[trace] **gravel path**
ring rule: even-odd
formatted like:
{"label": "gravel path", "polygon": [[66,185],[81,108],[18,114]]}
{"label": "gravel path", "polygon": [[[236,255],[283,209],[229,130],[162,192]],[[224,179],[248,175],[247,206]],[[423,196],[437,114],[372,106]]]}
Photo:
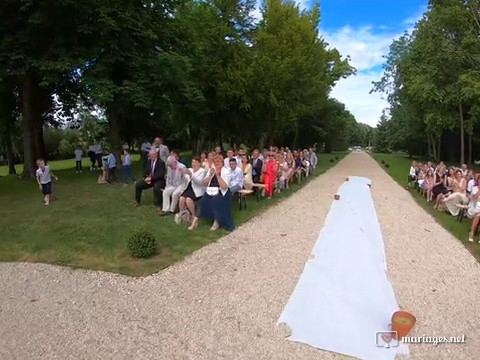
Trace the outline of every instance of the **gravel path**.
{"label": "gravel path", "polygon": [[157,274],[139,280],[107,273],[71,269],[41,264],[0,263],[0,359],[193,359],[197,360],[232,359],[342,359],[346,357],[287,341],[275,324],[299,277],[329,209],[332,196],[347,175],[367,176],[373,180],[372,190],[386,245],[389,273],[399,304],[416,314],[418,323],[412,335],[441,336],[466,336],[466,344],[412,345],[411,350],[414,359],[480,359],[480,266],[458,241],[451,236],[415,203],[408,193],[399,186],[365,153],[353,153],[328,172],[310,183],[298,193],[249,222],[221,240],[194,253],[185,260]]}

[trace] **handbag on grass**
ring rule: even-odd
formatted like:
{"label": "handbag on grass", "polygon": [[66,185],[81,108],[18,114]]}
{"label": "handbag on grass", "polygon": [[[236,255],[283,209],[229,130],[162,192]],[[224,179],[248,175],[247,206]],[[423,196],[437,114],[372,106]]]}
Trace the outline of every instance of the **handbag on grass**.
{"label": "handbag on grass", "polygon": [[217,187],[210,187],[210,186],[206,188],[206,191],[207,195],[212,196],[212,197],[218,195],[219,191],[219,188]]}

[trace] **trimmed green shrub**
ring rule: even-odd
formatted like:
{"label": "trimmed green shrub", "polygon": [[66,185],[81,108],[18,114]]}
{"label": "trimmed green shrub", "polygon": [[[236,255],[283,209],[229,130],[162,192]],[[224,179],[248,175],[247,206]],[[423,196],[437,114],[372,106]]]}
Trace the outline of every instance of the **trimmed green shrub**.
{"label": "trimmed green shrub", "polygon": [[339,157],[337,156],[335,156],[335,160],[338,161],[339,159]]}
{"label": "trimmed green shrub", "polygon": [[384,167],[385,166],[387,168],[389,168],[390,164],[389,166],[389,163],[385,163]]}
{"label": "trimmed green shrub", "polygon": [[129,251],[132,256],[138,258],[146,258],[152,256],[156,252],[157,248],[157,241],[154,235],[148,231],[142,230],[137,230],[132,234],[128,240],[127,245]]}
{"label": "trimmed green shrub", "polygon": [[329,163],[333,163],[335,161],[332,157],[329,161],[331,162]]}
{"label": "trimmed green shrub", "polygon": [[385,164],[385,160],[383,158],[381,161],[382,166],[383,165]]}

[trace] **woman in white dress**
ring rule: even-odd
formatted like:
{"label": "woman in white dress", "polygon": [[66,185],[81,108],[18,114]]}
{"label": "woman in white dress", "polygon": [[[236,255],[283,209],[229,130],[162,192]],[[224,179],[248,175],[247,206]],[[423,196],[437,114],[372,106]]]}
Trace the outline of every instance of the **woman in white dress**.
{"label": "woman in white dress", "polygon": [[244,154],[242,157],[242,164],[241,162],[242,169],[244,176],[244,188],[247,190],[251,190],[253,186],[252,170],[252,166],[249,162],[248,156]]}
{"label": "woman in white dress", "polygon": [[451,215],[457,216],[460,210],[460,208],[456,205],[464,205],[468,204],[469,200],[467,196],[466,191],[467,183],[465,178],[464,178],[461,170],[457,169],[455,172],[455,176],[452,182],[452,193],[443,199],[443,204]]}

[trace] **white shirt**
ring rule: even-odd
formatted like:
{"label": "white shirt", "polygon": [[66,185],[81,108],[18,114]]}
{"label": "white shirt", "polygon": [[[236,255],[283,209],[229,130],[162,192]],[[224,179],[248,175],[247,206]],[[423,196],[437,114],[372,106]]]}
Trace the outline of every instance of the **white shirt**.
{"label": "white shirt", "polygon": [[410,166],[410,174],[409,172],[410,176],[414,177],[416,175],[415,170],[416,169],[412,166],[411,168]]}
{"label": "white shirt", "polygon": [[167,166],[166,186],[169,187],[177,187],[184,184],[184,178],[180,175],[179,170],[185,168],[185,167],[186,166],[179,162],[177,162],[177,164],[176,169],[173,169],[169,166]]}
{"label": "white shirt", "polygon": [[[226,157],[228,158],[224,159],[224,166],[226,169],[230,169],[230,158]],[[238,160],[234,157],[237,161],[237,168],[239,167],[239,163]]]}
{"label": "white shirt", "polygon": [[144,152],[148,152],[151,148],[151,143],[147,141],[147,142],[142,143],[141,147],[141,151]]}
{"label": "white shirt", "polygon": [[51,178],[50,167],[47,165],[45,165],[44,169],[38,168],[36,172],[36,176],[39,180],[41,184],[46,184],[51,182]]}
{"label": "white shirt", "polygon": [[123,164],[125,166],[130,166],[131,164],[131,156],[128,152],[127,155],[126,153],[124,157]]}
{"label": "white shirt", "polygon": [[233,186],[237,185],[241,188],[243,187],[244,179],[243,171],[237,166],[233,171],[230,167],[226,169],[226,175],[228,180],[228,184],[229,188],[233,187]]}
{"label": "white shirt", "polygon": [[100,144],[95,144],[94,146],[94,150],[96,154],[102,154],[102,148]]}
{"label": "white shirt", "polygon": [[75,156],[75,160],[77,161],[81,161],[82,160],[83,152],[81,149],[76,149],[74,152]]}

